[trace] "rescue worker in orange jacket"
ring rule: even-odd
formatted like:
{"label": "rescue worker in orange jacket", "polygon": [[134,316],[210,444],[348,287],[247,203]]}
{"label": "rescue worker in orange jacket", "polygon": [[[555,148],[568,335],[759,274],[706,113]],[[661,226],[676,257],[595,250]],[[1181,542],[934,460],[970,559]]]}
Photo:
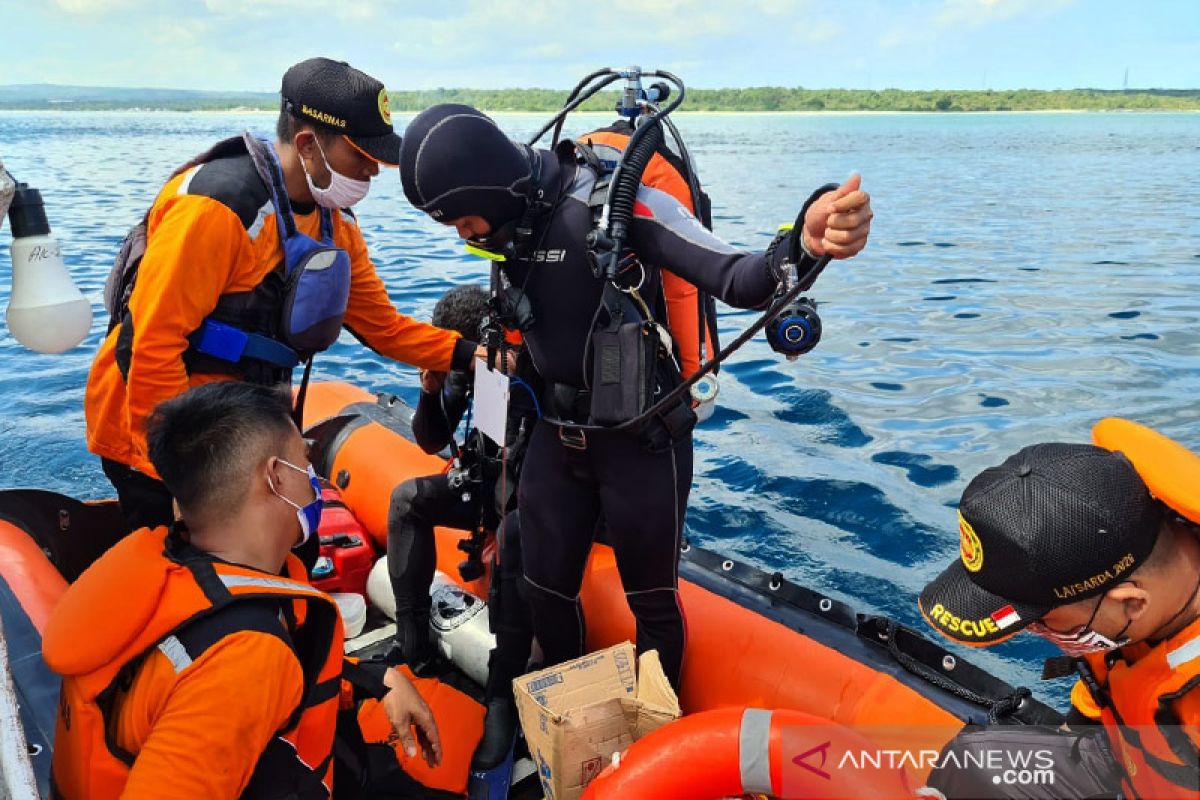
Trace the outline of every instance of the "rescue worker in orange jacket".
{"label": "rescue worker in orange jacket", "polygon": [[990,646],[1028,628],[1058,646],[1067,656],[1046,662],[1049,675],[1061,667],[1077,670],[1081,680],[1072,694],[1083,717],[1099,714],[1128,797],[1136,798],[1197,797],[1200,784],[1200,457],[1156,432],[1126,420],[1105,419],[1093,429],[1094,445],[1052,443],[1030,446],[971,480],[958,507],[962,557],[925,588],[918,602],[925,619],[943,635],[968,645]]}
{"label": "rescue worker in orange jacket", "polygon": [[71,585],[50,618],[43,641],[45,662],[63,677],[52,772],[56,796],[70,799],[142,798],[329,797],[332,790],[332,749],[338,709],[352,696],[344,676],[379,697],[410,755],[419,741],[430,764],[441,759],[438,731],[428,707],[407,679],[395,671],[343,664],[343,629],[334,600],[308,585],[303,567],[290,551],[316,531],[321,499],[305,445],[290,417],[290,395],[284,390],[232,381],[202,385],[160,405],[149,422],[148,445],[151,461],[180,506],[181,519],[172,526],[138,530],[114,546]]}
{"label": "rescue worker in orange jacket", "polygon": [[[346,252],[349,262],[341,297],[318,287],[316,296],[341,307],[315,313],[331,343],[342,326],[382,355],[428,369],[468,368],[475,344],[397,312],[376,272],[350,206],[363,199],[380,168],[397,165],[401,138],[393,131],[384,84],[343,63],[317,57],[293,66],[283,77],[276,140],[264,155],[281,170],[278,199],[241,140],[226,140],[179,171],[160,192],[145,220],[145,249],[127,297],[116,297],[113,325],[95,357],[87,384],[85,408],[89,449],[100,457],[132,528],[170,523],[172,503],[147,455],[145,420],[157,404],[201,383],[227,377],[267,384],[290,380],[292,367],[312,354],[281,337],[281,317],[305,312],[289,300],[282,242],[287,237],[286,216],[294,220],[295,232]],[[229,355],[229,336],[242,338]],[[277,204],[288,203],[290,215],[280,215]]]}

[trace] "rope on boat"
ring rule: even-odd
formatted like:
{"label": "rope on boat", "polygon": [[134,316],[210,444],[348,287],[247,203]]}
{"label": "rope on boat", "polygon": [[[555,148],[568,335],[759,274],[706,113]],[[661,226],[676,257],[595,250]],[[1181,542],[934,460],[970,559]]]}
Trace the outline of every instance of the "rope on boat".
{"label": "rope on boat", "polygon": [[924,680],[966,701],[988,709],[988,722],[993,724],[1015,712],[1026,698],[1031,696],[1031,691],[1025,687],[1018,687],[1009,695],[997,699],[980,694],[961,684],[942,675],[917,659],[902,651],[897,643],[899,624],[893,620],[889,620],[887,631],[887,645],[889,652],[898,663],[910,672]]}

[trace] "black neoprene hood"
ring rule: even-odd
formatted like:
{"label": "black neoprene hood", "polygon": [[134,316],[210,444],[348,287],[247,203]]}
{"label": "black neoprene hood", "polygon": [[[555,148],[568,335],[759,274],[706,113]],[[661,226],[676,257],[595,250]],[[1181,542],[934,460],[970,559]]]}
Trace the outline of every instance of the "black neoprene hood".
{"label": "black neoprene hood", "polygon": [[404,192],[409,202],[435,219],[444,222],[467,216],[481,216],[496,228],[519,217],[524,210],[531,171],[528,149],[510,140],[488,116],[467,105],[443,104],[429,108],[415,117],[406,129],[400,154],[400,174]]}

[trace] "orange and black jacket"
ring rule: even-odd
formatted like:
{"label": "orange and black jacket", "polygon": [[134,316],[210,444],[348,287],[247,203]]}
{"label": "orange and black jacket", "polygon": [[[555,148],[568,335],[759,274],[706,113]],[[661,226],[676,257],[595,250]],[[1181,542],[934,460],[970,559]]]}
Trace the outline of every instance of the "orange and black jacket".
{"label": "orange and black jacket", "polygon": [[140,530],[123,539],[80,576],[53,611],[42,642],[45,662],[63,677],[52,769],[55,796],[63,798],[232,797],[286,796],[320,798],[331,796],[333,741],[343,685],[343,635],[340,616],[333,600],[306,583],[300,562],[289,556],[288,578],[219,561],[162,528]]}
{"label": "orange and black jacket", "polygon": [[[225,371],[213,369],[189,353],[189,338],[220,305],[236,309],[239,299],[260,298],[281,268],[282,250],[270,194],[245,150],[182,171],[164,185],[147,217],[147,249],[141,262],[124,323],[113,328],[98,349],[88,378],[85,401],[88,445],[91,452],[157,476],[146,454],[144,432],[147,416],[159,403],[203,382],[232,377]],[[450,333],[397,312],[371,262],[360,230],[349,212],[333,211],[333,239],[351,258],[351,287],[344,320],[346,329],[382,355],[423,368],[442,370],[468,367],[474,345]],[[319,239],[319,216],[314,205],[306,208],[293,204],[298,230]]]}
{"label": "orange and black jacket", "polygon": [[1157,644],[1139,643],[1106,653],[1088,654],[1083,667],[1084,678],[1071,696],[1080,712],[1093,715],[1097,707],[1115,755],[1125,771],[1125,789],[1130,798],[1191,798],[1200,796],[1200,619],[1176,635]]}
{"label": "orange and black jacket", "polygon": [[[661,274],[667,324],[678,347],[682,377],[686,379],[699,369],[701,362],[715,354],[715,312],[701,306],[697,287],[668,269],[663,269]],[[661,153],[656,153],[649,161],[643,173],[641,184],[667,193],[708,225],[708,208],[696,209],[691,190],[683,174],[684,164],[674,163]],[[578,142],[591,146],[601,160],[614,162],[619,160],[631,137],[632,130],[628,123],[621,121],[608,128],[598,130],[579,137]],[[703,326],[704,353],[701,352],[701,326]]]}

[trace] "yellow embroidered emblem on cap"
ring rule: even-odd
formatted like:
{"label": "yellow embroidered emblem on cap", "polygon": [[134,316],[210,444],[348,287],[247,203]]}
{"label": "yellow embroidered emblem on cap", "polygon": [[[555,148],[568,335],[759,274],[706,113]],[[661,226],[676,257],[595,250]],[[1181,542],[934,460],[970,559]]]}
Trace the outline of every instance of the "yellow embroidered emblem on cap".
{"label": "yellow embroidered emblem on cap", "polygon": [[389,99],[386,88],[380,90],[378,97],[378,107],[382,119],[386,124],[391,125],[392,121],[390,112]]}
{"label": "yellow embroidered emblem on cap", "polygon": [[972,526],[959,512],[958,517],[960,532],[960,548],[961,556],[964,566],[971,572],[977,572],[981,569],[983,561],[983,551],[981,543]]}

